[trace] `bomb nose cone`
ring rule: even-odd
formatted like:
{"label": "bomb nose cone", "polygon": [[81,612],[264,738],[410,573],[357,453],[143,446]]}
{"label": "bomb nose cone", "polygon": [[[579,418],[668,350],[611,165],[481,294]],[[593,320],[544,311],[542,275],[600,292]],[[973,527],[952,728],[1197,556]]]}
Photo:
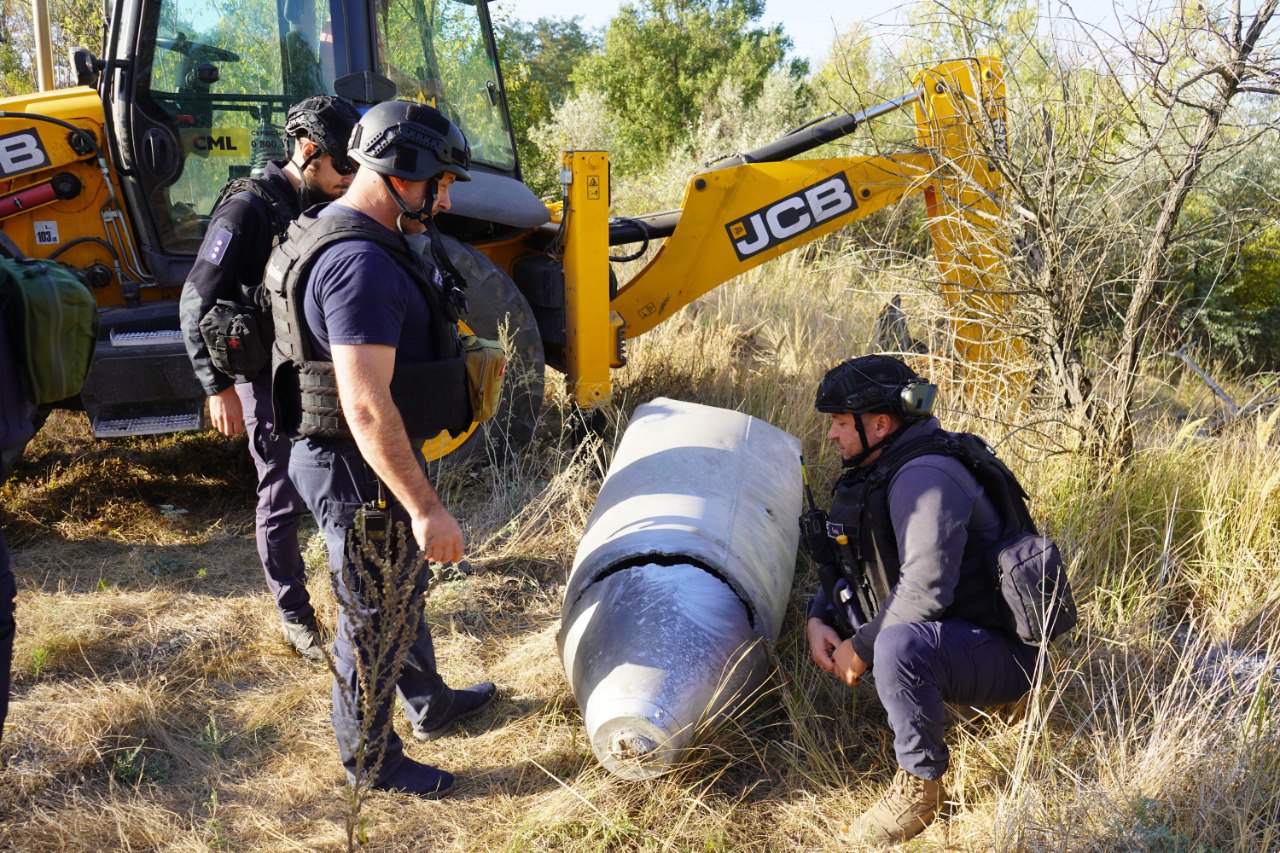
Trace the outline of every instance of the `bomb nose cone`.
{"label": "bomb nose cone", "polygon": [[647,756],[657,749],[657,745],[647,737],[634,731],[621,731],[614,734],[610,739],[610,755],[622,761],[639,759]]}
{"label": "bomb nose cone", "polygon": [[669,771],[687,758],[698,733],[731,715],[756,695],[770,668],[763,643],[776,639],[790,589],[796,550],[801,499],[798,440],[786,433],[741,413],[660,398],[637,409],[614,457],[578,551],[566,593],[559,643],[565,670],[580,707],[592,748],[607,770],[626,779],[648,779]]}
{"label": "bomb nose cone", "polygon": [[670,770],[693,740],[699,722],[727,711],[738,698],[751,694],[759,679],[764,654],[751,627],[747,608],[727,584],[696,566],[648,564],[616,571],[587,590],[569,626],[565,639],[566,665],[577,691],[592,746],[602,764],[614,774],[631,779],[651,778]]}
{"label": "bomb nose cone", "polygon": [[605,768],[615,775],[625,779],[638,780],[654,778],[669,771],[677,756],[668,736],[658,728],[647,721],[631,717],[623,717],[608,721],[599,727],[593,740],[598,757]]}

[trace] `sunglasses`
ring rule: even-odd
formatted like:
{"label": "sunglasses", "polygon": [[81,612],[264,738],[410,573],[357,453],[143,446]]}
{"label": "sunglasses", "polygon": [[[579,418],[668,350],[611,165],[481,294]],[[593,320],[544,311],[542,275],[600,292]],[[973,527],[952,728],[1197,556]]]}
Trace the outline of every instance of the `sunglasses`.
{"label": "sunglasses", "polygon": [[340,176],[347,176],[354,175],[358,169],[358,165],[345,158],[330,157],[333,170]]}

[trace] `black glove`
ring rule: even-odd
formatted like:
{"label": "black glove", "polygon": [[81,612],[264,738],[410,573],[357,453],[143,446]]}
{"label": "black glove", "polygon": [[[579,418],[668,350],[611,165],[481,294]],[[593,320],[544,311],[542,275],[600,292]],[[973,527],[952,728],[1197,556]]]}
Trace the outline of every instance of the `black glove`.
{"label": "black glove", "polygon": [[830,565],[837,564],[837,558],[827,531],[827,513],[817,509],[813,509],[800,516],[800,546],[813,561],[820,565]]}

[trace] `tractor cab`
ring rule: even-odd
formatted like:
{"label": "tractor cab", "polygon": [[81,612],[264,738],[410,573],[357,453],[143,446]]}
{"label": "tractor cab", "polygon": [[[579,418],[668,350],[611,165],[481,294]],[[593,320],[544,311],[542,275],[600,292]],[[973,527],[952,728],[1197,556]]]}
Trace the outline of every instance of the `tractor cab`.
{"label": "tractor cab", "polygon": [[[95,208],[77,199],[83,221],[66,219],[61,230],[68,236],[90,235],[53,248],[61,259],[98,268],[99,342],[80,399],[99,438],[199,428],[206,398],[191,370],[178,322],[178,295],[206,232],[214,203],[228,180],[259,174],[269,162],[289,156],[284,128],[289,107],[310,96],[336,93],[362,108],[393,97],[438,107],[467,133],[473,154],[473,179],[452,195],[453,215],[441,218],[441,230],[470,242],[500,238],[547,222],[548,210],[521,181],[487,3],[475,0],[116,0],[108,25],[105,55],[99,59],[82,50],[75,63],[82,82],[97,87],[95,102],[120,199],[93,189]],[[85,88],[61,96],[65,115],[83,119],[94,113]],[[94,186],[87,151],[59,153],[85,186]],[[25,134],[44,133],[52,141],[62,130],[41,125]],[[47,247],[26,245],[25,252],[48,258]],[[22,237],[23,228],[12,218],[9,231]],[[56,228],[48,228],[53,245],[60,240]]]}
{"label": "tractor cab", "polygon": [[104,83],[113,150],[146,264],[160,288],[179,287],[204,235],[211,207],[227,180],[258,174],[269,160],[287,157],[283,127],[289,106],[315,94],[339,94],[362,106],[394,97],[428,103],[442,110],[467,133],[479,169],[518,185],[519,170],[486,3],[442,0],[125,0],[111,20]]}

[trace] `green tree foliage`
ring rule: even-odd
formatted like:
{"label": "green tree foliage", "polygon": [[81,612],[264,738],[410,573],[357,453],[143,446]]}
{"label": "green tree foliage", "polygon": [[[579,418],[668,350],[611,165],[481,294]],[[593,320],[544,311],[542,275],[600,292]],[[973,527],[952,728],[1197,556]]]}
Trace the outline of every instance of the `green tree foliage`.
{"label": "green tree foliage", "polygon": [[1201,343],[1243,362],[1248,368],[1275,369],[1280,363],[1280,203],[1274,189],[1280,179],[1280,154],[1260,140],[1253,140],[1236,159],[1207,177],[1203,190],[1192,197],[1184,208],[1185,230],[1172,255],[1172,275],[1181,285],[1182,325]]}
{"label": "green tree foliage", "polygon": [[1036,39],[1037,5],[1033,0],[922,0],[909,8],[908,14],[911,24],[911,37],[905,48],[910,53],[903,58],[910,62],[933,62],[984,54],[994,54],[1009,58],[1021,55],[1028,43]]}
{"label": "green tree foliage", "polygon": [[[72,47],[87,47],[96,54],[101,52],[103,16],[101,0],[60,0],[49,4],[50,30],[54,63],[55,86],[59,88],[74,85],[75,79],[69,56]],[[34,92],[37,85],[33,24],[30,4],[25,0],[0,0],[0,97]]]}
{"label": "green tree foliage", "polygon": [[554,109],[562,106],[572,93],[571,75],[582,60],[600,48],[601,38],[597,32],[584,28],[579,17],[568,19],[545,17],[531,23],[504,16],[495,20],[495,29],[513,128],[525,179],[537,193],[546,193],[554,189],[555,159],[531,141],[530,130],[550,121]]}
{"label": "green tree foliage", "polygon": [[[588,56],[573,75],[578,86],[600,91],[619,120],[618,134],[623,146],[615,158],[623,169],[646,168],[659,162],[683,139],[726,79],[740,84],[747,101],[756,99],[770,70],[786,67],[785,56],[792,43],[780,26],[764,27],[757,25],[765,10],[764,0],[640,0],[634,5],[625,5],[607,28],[602,51]],[[808,71],[803,61],[793,61],[787,70],[796,77]]]}

